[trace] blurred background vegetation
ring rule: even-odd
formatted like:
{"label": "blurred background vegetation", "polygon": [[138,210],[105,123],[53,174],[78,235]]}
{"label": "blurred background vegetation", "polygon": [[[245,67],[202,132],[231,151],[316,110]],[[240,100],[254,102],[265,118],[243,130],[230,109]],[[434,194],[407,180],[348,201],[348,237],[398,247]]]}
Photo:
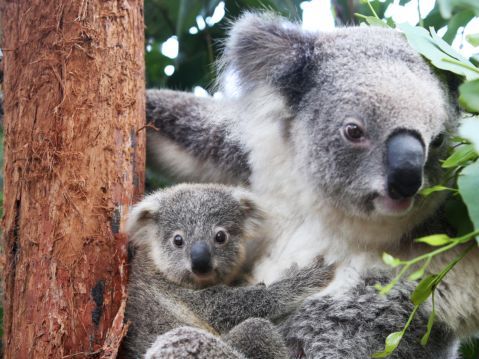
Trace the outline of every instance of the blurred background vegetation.
{"label": "blurred background vegetation", "polygon": [[[359,0],[314,0],[310,1],[286,0],[145,0],[145,51],[147,87],[167,87],[172,89],[192,91],[199,96],[215,95],[208,92],[215,79],[214,63],[221,50],[222,44],[229,21],[235,18],[245,10],[266,9],[277,12],[291,19],[304,22],[306,28],[322,31],[330,30],[333,26],[358,25],[361,19],[355,13],[371,15],[371,11],[367,2]],[[479,0],[371,0],[370,4],[380,18],[398,23],[407,21],[414,25],[418,24],[427,28],[432,27],[447,41],[477,64],[479,57],[479,48],[473,48],[479,45]],[[462,353],[464,359],[479,359],[479,341],[471,340],[463,344]],[[147,183],[149,190],[166,184],[164,179],[147,169]],[[466,34],[474,26],[476,34],[471,33],[466,40]],[[3,146],[0,146],[0,161],[3,160]],[[0,192],[0,211],[4,193]],[[3,133],[0,129],[0,141],[3,145]]]}

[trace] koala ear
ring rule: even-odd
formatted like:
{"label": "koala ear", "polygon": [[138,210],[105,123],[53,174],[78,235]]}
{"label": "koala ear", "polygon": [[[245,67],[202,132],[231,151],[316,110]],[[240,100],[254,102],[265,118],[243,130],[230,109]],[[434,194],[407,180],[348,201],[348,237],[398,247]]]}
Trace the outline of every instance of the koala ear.
{"label": "koala ear", "polygon": [[233,195],[238,201],[240,205],[241,212],[243,213],[245,220],[244,226],[245,236],[249,238],[257,237],[262,230],[266,219],[266,213],[261,207],[257,198],[250,192],[245,189],[241,188],[235,188],[233,191]]}
{"label": "koala ear", "polygon": [[147,229],[147,225],[151,223],[155,220],[155,215],[157,215],[160,205],[160,198],[158,193],[155,193],[144,198],[143,200],[132,207],[128,216],[126,227],[130,242],[134,244],[138,244],[142,241],[142,237],[141,233],[143,229]]}
{"label": "koala ear", "polygon": [[279,88],[280,92],[288,98],[294,99],[308,88],[308,84],[311,80],[310,71],[314,65],[313,59],[316,36],[301,29],[300,25],[292,23],[278,16],[271,14],[262,14],[246,13],[235,22],[230,30],[220,68],[225,77],[233,75],[239,86],[245,92],[263,83]]}

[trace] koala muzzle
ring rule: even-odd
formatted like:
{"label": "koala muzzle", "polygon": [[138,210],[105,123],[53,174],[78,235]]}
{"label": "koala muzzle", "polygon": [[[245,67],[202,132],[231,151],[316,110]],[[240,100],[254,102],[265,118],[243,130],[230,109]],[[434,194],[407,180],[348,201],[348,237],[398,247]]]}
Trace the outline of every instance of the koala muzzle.
{"label": "koala muzzle", "polygon": [[405,131],[401,131],[392,135],[387,142],[386,166],[387,170],[387,190],[390,197],[394,199],[400,199],[410,197],[416,194],[422,184],[423,171],[425,160],[425,151],[424,146],[420,139],[413,133]]}
{"label": "koala muzzle", "polygon": [[196,274],[205,274],[209,273],[212,269],[211,252],[207,243],[203,241],[198,241],[193,244],[191,250],[191,259],[192,271]]}

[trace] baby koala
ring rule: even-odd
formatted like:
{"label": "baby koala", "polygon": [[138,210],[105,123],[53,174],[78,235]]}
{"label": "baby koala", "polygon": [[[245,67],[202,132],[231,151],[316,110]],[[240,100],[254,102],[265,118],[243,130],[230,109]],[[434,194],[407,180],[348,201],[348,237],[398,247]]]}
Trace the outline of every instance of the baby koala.
{"label": "baby koala", "polygon": [[132,260],[129,284],[129,297],[125,314],[131,325],[124,343],[127,357],[135,358],[145,354],[159,336],[173,329],[191,327],[215,336],[224,343],[225,350],[230,350],[232,358],[288,358],[288,352],[280,336],[271,322],[283,319],[295,309],[304,299],[330,282],[333,270],[318,259],[310,268],[289,271],[283,279],[267,287],[263,284],[231,287],[231,283],[243,283],[256,258],[262,254],[262,249],[268,239],[264,213],[259,207],[252,194],[244,189],[214,184],[182,184],[151,194],[133,208],[129,217],[127,228],[134,255]]}

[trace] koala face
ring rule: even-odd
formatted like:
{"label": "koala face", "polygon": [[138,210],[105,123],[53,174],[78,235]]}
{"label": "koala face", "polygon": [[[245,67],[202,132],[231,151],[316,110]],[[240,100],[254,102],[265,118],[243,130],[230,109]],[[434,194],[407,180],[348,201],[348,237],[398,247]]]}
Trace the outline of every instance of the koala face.
{"label": "koala face", "polygon": [[377,49],[363,54],[364,50],[355,52],[354,62],[345,62],[344,55],[354,44],[361,44],[362,32],[370,30],[358,28],[344,38],[337,35],[331,39],[323,39],[329,46],[322,45],[319,50],[324,58],[313,72],[315,85],[304,96],[298,104],[291,128],[291,140],[299,163],[311,185],[336,206],[356,215],[374,217],[404,216],[423,206],[424,198],[417,194],[421,188],[436,184],[442,179],[439,159],[446,155],[446,137],[451,131],[456,117],[444,86],[432,72],[429,67],[405,42],[399,34],[390,31],[368,34],[367,38],[374,43]]}
{"label": "koala face", "polygon": [[235,278],[244,260],[246,246],[252,221],[256,223],[259,218],[259,211],[245,191],[218,185],[180,185],[156,193],[147,197],[135,207],[129,221],[129,231],[135,244],[146,245],[152,259],[159,270],[171,281],[185,286],[198,288],[221,283],[228,283]]}
{"label": "koala face", "polygon": [[285,136],[295,157],[295,163],[308,187],[333,206],[351,215],[381,220],[399,216],[414,216],[419,209],[431,208],[441,201],[438,197],[426,199],[417,194],[421,188],[436,184],[443,179],[439,159],[445,157],[447,136],[453,130],[458,114],[447,87],[432,71],[429,65],[410,47],[402,34],[393,30],[365,27],[340,29],[334,33],[318,34],[305,32],[298,26],[271,16],[247,14],[232,29],[222,66],[230,73],[238,73],[239,85],[250,92],[257,88],[268,88],[283,98],[288,115]]}

